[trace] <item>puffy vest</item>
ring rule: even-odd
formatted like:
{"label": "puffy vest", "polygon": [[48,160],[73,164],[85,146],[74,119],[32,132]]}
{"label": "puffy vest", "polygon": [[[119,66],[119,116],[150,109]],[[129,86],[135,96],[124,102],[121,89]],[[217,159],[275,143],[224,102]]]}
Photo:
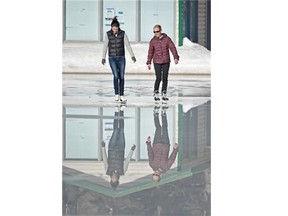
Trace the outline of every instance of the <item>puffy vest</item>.
{"label": "puffy vest", "polygon": [[112,175],[113,171],[116,170],[119,175],[124,175],[123,163],[124,161],[124,151],[114,150],[108,150],[108,168],[106,172],[107,175]]}
{"label": "puffy vest", "polygon": [[112,57],[113,56],[125,56],[124,39],[125,31],[119,30],[118,34],[117,32],[117,37],[113,34],[112,30],[108,31],[107,33],[109,41],[109,45],[108,43],[109,50],[108,55]]}

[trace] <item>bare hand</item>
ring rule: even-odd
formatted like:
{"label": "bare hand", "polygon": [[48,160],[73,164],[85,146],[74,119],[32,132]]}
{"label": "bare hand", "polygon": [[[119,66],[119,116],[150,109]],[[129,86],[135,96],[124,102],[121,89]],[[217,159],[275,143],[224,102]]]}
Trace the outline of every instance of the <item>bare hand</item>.
{"label": "bare hand", "polygon": [[175,64],[178,64],[178,59],[176,59],[174,60]]}
{"label": "bare hand", "polygon": [[151,67],[151,64],[148,64],[148,68],[150,71]]}
{"label": "bare hand", "polygon": [[178,144],[176,142],[173,147],[175,149],[179,148],[178,147]]}
{"label": "bare hand", "polygon": [[148,136],[146,142],[150,142],[149,143],[151,142],[151,138],[152,137]]}

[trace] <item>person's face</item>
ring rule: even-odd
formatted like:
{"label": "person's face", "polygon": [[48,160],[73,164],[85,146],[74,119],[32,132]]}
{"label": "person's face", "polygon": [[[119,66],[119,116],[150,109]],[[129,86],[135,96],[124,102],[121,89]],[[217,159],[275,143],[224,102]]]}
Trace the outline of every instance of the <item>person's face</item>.
{"label": "person's face", "polygon": [[153,30],[153,32],[156,37],[160,37],[161,35],[161,30],[157,27],[156,26]]}
{"label": "person's face", "polygon": [[154,182],[158,182],[160,179],[160,173],[157,171],[155,171],[152,175],[152,179]]}
{"label": "person's face", "polygon": [[115,26],[114,26],[111,28],[114,34],[118,32],[119,31],[119,27]]}
{"label": "person's face", "polygon": [[119,178],[117,175],[113,173],[111,177],[111,181],[113,182],[117,182]]}

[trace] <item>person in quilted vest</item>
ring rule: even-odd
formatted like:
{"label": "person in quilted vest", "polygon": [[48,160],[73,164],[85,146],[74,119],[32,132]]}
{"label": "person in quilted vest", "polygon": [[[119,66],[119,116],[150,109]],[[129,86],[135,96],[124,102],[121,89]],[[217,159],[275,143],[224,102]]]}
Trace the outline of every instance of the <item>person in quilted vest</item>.
{"label": "person in quilted vest", "polygon": [[128,37],[124,31],[120,29],[120,24],[115,16],[111,23],[111,30],[107,31],[105,35],[103,50],[102,57],[102,64],[105,65],[106,61],[106,55],[108,49],[109,64],[113,74],[113,81],[115,97],[115,101],[125,102],[127,98],[124,98],[124,82],[125,82],[124,78],[126,62],[125,55],[125,45],[128,50],[134,63],[137,61],[131,47]]}
{"label": "person in quilted vest", "polygon": [[170,37],[166,34],[162,32],[161,25],[156,24],[153,28],[154,37],[150,40],[148,53],[147,60],[146,64],[147,64],[149,71],[151,68],[151,64],[152,60],[153,60],[156,79],[154,83],[154,99],[156,102],[160,101],[159,88],[162,79],[162,83],[161,96],[163,101],[166,102],[168,101],[167,94],[168,76],[171,59],[170,61],[170,56],[169,49],[173,56],[175,64],[178,64],[179,56],[176,48],[173,42]]}
{"label": "person in quilted vest", "polygon": [[113,132],[108,145],[108,157],[107,157],[105,145],[106,145],[104,141],[102,141],[102,152],[104,164],[104,168],[106,172],[106,174],[110,176],[110,185],[115,191],[119,184],[120,176],[125,174],[128,168],[129,163],[136,147],[135,143],[131,148],[126,158],[124,158],[125,149],[125,145],[124,122],[124,110],[125,106],[120,106],[120,108],[117,106],[114,114],[115,118],[113,122]]}

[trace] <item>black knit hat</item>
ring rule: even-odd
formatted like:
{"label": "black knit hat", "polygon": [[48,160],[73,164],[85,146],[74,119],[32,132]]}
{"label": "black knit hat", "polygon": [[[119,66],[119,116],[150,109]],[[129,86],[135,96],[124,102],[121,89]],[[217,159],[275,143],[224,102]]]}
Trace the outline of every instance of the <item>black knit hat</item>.
{"label": "black knit hat", "polygon": [[115,16],[112,21],[111,23],[111,27],[115,26],[117,27],[121,26],[120,25],[117,19],[117,16]]}

